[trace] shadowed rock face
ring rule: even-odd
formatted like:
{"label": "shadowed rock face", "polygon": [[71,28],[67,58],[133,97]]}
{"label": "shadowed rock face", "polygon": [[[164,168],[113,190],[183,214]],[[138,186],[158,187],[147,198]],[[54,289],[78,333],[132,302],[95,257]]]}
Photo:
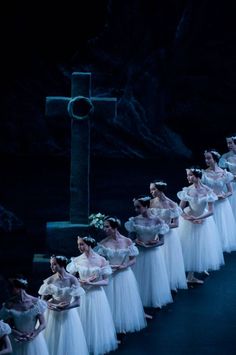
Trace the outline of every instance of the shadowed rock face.
{"label": "shadowed rock face", "polygon": [[[28,155],[69,155],[70,137],[70,122],[62,117],[51,119],[46,118],[44,112],[45,97],[49,95],[70,96],[70,75],[75,70],[93,72],[93,96],[116,96],[118,100],[118,116],[105,122],[102,117],[94,116],[92,126],[92,151],[95,156],[140,157],[170,156],[189,157],[198,151],[200,136],[202,146],[218,144],[220,150],[224,145],[223,135],[233,129],[233,120],[236,109],[234,103],[236,78],[235,73],[235,23],[233,19],[233,2],[222,3],[213,0],[187,1],[181,0],[158,1],[148,4],[143,0],[130,0],[122,2],[111,1],[101,1],[100,7],[92,7],[97,14],[98,20],[94,25],[90,18],[88,8],[81,9],[88,22],[87,34],[81,25],[75,26],[76,22],[75,14],[61,11],[60,21],[54,23],[52,12],[42,13],[46,21],[33,42],[25,42],[21,52],[15,43],[28,31],[18,34],[20,26],[15,31],[12,42],[16,47],[10,51],[11,62],[6,68],[13,68],[6,80],[0,134],[0,153]],[[14,67],[16,53],[20,54],[18,66]],[[69,25],[61,29],[61,22],[69,20]],[[26,15],[22,14],[21,22],[26,20]],[[33,18],[29,23],[33,27]]]}

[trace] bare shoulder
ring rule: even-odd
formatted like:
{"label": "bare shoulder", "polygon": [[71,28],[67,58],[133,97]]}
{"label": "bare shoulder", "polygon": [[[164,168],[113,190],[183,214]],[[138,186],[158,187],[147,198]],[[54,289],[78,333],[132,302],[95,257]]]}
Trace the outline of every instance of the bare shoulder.
{"label": "bare shoulder", "polygon": [[78,284],[78,280],[77,279],[74,275],[70,274],[68,274],[69,276],[70,281],[72,285],[74,284]]}
{"label": "bare shoulder", "polygon": [[169,198],[167,198],[168,203],[170,208],[176,208],[177,207],[177,203],[172,200]]}
{"label": "bare shoulder", "polygon": [[126,241],[128,247],[132,245],[133,243],[133,241],[129,238],[125,237]]}
{"label": "bare shoulder", "polygon": [[102,245],[107,245],[107,244],[109,241],[109,237],[107,237],[103,239],[98,243]]}
{"label": "bare shoulder", "polygon": [[227,152],[223,154],[222,153],[221,160],[222,158],[227,160],[231,155],[233,153],[229,152]]}

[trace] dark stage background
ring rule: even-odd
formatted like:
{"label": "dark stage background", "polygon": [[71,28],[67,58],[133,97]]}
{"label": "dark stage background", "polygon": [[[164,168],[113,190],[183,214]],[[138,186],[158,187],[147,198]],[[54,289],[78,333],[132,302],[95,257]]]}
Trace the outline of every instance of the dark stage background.
{"label": "dark stage background", "polygon": [[91,211],[118,215],[123,221],[133,214],[132,199],[135,195],[148,192],[149,181],[156,178],[165,178],[169,184],[169,196],[177,201],[176,193],[186,182],[184,169],[192,163],[198,163],[204,167],[203,150],[210,146],[222,152],[226,150],[225,135],[235,130],[236,55],[235,42],[235,1],[191,0],[165,0],[151,1],[137,0],[115,1],[109,0],[87,1],[68,1],[64,4],[34,1],[29,4],[21,2],[16,5],[8,3],[1,10],[1,96],[0,147],[1,169],[0,199],[1,235],[1,255],[2,271],[4,275],[20,269],[31,277],[33,254],[47,252],[45,241],[45,227],[47,221],[68,220],[69,204],[70,127],[70,120],[60,117],[51,119],[45,116],[45,97],[52,95],[70,96],[70,79],[72,71],[91,71],[93,75],[93,96],[118,97],[118,114],[115,119],[105,121],[95,116],[92,123],[91,194]]}

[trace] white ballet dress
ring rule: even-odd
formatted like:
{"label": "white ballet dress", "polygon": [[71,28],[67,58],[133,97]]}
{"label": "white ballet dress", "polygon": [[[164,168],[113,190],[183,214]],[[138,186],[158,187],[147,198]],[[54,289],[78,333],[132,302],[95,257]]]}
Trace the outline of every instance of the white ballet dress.
{"label": "white ballet dress", "polygon": [[[197,272],[202,272],[208,270],[218,270],[224,263],[223,254],[217,228],[213,216],[203,219],[203,223],[199,224],[195,224],[181,217],[179,223],[179,234],[182,247],[183,257],[186,271]],[[195,189],[194,185],[189,187],[184,187],[183,190],[177,193],[178,198],[182,201],[188,202],[189,206],[184,209],[185,213],[196,217],[201,216],[206,210],[208,202],[216,202],[217,197],[211,189],[208,189],[204,195],[194,195],[191,190]]]}
{"label": "white ballet dress", "polygon": [[[171,290],[182,289],[187,289],[187,283],[186,279],[184,263],[182,249],[179,235],[178,228],[170,228],[168,233],[165,234],[165,240],[163,248],[164,248],[164,252],[167,270]],[[159,208],[154,207],[150,209],[159,216],[158,217],[162,219],[165,223],[170,224],[172,219],[177,218],[182,214],[182,210],[177,204],[172,208]]]}
{"label": "white ballet dress", "polygon": [[[96,355],[104,354],[116,349],[117,347],[117,340],[115,328],[110,307],[103,287],[94,285],[85,285],[84,288],[86,292],[84,296],[81,297],[81,301],[79,311],[80,318],[83,326],[88,347],[90,353]],[[73,274],[79,273],[80,279],[82,280],[87,279],[91,276],[96,276],[95,281],[99,281],[105,276],[109,277],[112,272],[108,262],[104,260],[105,262],[104,267],[95,266],[89,267],[87,265],[87,258],[82,254],[81,256],[73,258],[71,262],[67,265],[67,271]]]}
{"label": "white ballet dress", "polygon": [[[231,205],[228,198],[217,200],[214,206],[214,218],[218,228],[222,246],[223,252],[230,252],[236,250],[236,222],[233,213]],[[219,173],[211,170],[205,170],[202,175],[202,182],[213,190],[217,196],[223,194],[225,191],[226,184],[231,182],[233,179],[233,175],[225,170]]]}
{"label": "white ballet dress", "polygon": [[[47,306],[46,302],[41,300],[37,300],[35,304],[29,309],[24,311],[20,311],[15,309],[7,309],[4,304],[0,312],[0,318],[5,319],[12,319],[14,323],[15,329],[22,332],[31,333],[37,328],[37,317],[45,312]],[[10,334],[10,338],[13,350],[12,355],[49,355],[48,349],[42,332],[40,332],[35,338],[30,341],[21,342],[17,342],[12,334]]]}
{"label": "white ballet dress", "polygon": [[236,154],[231,153],[233,152],[229,152],[227,153],[222,155],[222,156],[219,162],[219,166],[222,168],[226,168],[234,175],[234,179],[235,180],[231,181],[233,189],[233,195],[229,197],[229,199],[235,219],[236,221]]}
{"label": "white ballet dress", "polygon": [[[119,270],[115,270],[110,277],[108,286],[105,289],[106,294],[110,305],[117,333],[138,331],[146,326],[146,321],[138,286],[136,279],[131,267]],[[130,256],[136,256],[140,253],[133,242],[131,245],[123,249],[118,249],[110,248],[100,244],[96,247],[96,252],[105,257],[111,265],[121,265],[128,262]]]}
{"label": "white ballet dress", "polygon": [[[50,355],[87,355],[89,354],[83,329],[79,316],[77,308],[71,308],[71,309],[60,311],[60,312],[49,309],[47,309],[46,314],[47,325],[44,334]],[[82,296],[84,294],[84,290],[79,286],[73,285],[69,287],[60,287],[57,285],[50,282],[51,277],[47,278],[39,290],[39,294],[43,296],[51,296],[55,303],[66,302],[72,302],[74,297]]]}
{"label": "white ballet dress", "polygon": [[[169,283],[164,254],[164,250],[163,245],[161,246],[139,247],[139,254],[133,268],[139,287],[142,302],[144,307],[149,307],[160,308],[169,303],[173,302]],[[165,234],[169,231],[169,227],[164,223],[157,223],[156,218],[138,216],[136,217],[131,217],[125,224],[125,228],[130,232],[135,232],[139,240],[145,243],[154,239],[157,234]]]}

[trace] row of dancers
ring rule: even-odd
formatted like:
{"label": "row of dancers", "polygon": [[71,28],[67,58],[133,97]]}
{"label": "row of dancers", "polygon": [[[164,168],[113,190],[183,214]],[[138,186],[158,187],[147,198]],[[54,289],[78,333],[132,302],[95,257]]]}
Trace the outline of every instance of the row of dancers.
{"label": "row of dancers", "polygon": [[118,218],[99,214],[94,216],[93,224],[103,228],[107,236],[97,244],[92,236],[78,237],[77,241],[80,255],[68,261],[65,256],[51,256],[50,263],[52,274],[43,283],[38,291],[40,298],[27,294],[27,280],[21,276],[11,279],[12,296],[1,308],[0,315],[7,323],[0,322],[0,338],[5,340],[0,354],[8,353],[12,343],[14,355],[61,355],[68,354],[73,355],[104,354],[116,349],[119,343],[117,334],[139,331],[147,326],[148,307],[160,308],[174,301],[171,295],[179,289],[187,289],[187,284],[202,284],[203,280],[196,277],[194,273],[207,273],[212,270],[218,270],[224,263],[224,252],[236,251],[236,135],[226,139],[230,151],[222,156],[214,149],[206,150],[204,154],[208,168],[203,170],[196,166],[186,169],[189,185],[177,193],[180,203],[179,205],[167,196],[167,183],[163,181],[155,181],[150,184],[150,196],[140,196],[133,200],[136,216],[131,218],[124,224],[129,236],[124,236],[119,232],[120,222]]}

